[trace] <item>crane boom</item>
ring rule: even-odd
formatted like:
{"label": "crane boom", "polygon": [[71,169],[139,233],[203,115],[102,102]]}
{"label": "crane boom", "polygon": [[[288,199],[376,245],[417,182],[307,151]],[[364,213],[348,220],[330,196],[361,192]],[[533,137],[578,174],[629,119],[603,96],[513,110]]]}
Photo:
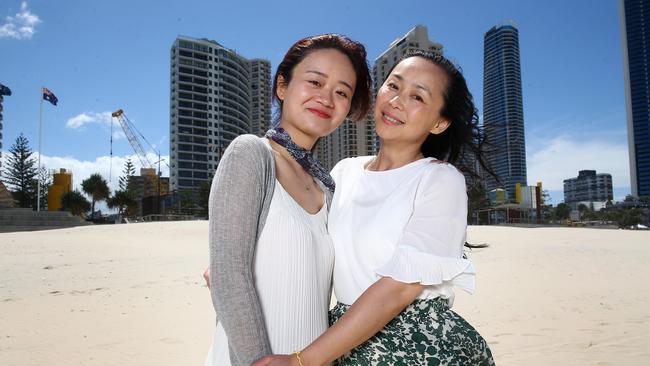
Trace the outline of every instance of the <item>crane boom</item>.
{"label": "crane boom", "polygon": [[135,151],[143,167],[149,168],[153,168],[153,166],[147,157],[142,145],[133,130],[131,121],[127,117],[122,109],[118,109],[118,110],[112,113],[112,117],[117,119],[129,142]]}

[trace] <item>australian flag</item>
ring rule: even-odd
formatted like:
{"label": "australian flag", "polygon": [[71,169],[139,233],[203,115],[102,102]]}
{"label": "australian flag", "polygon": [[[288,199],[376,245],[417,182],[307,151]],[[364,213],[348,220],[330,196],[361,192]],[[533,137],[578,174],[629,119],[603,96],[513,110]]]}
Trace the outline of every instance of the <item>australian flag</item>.
{"label": "australian flag", "polygon": [[58,99],[48,88],[44,88],[42,89],[43,95],[43,99],[47,101],[48,101],[55,106],[57,105]]}
{"label": "australian flag", "polygon": [[6,86],[0,83],[0,96],[11,96],[12,93],[10,89]]}

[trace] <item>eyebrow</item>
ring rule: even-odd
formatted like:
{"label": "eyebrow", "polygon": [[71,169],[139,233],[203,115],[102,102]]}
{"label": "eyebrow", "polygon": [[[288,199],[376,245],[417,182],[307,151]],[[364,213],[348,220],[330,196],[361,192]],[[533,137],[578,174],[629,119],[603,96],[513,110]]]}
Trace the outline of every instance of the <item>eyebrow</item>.
{"label": "eyebrow", "polygon": [[[420,89],[426,92],[431,96],[432,95],[430,89],[425,86],[421,84],[417,83],[415,83],[415,87],[418,89]],[[392,73],[391,75],[400,81],[402,81],[405,79],[399,74]]]}
{"label": "eyebrow", "polygon": [[[322,72],[315,70],[308,70],[305,72],[309,73],[313,73],[326,78],[329,77],[328,75]],[[354,90],[351,85],[347,82],[343,80],[340,80],[339,82],[344,85],[348,87],[351,91]]]}

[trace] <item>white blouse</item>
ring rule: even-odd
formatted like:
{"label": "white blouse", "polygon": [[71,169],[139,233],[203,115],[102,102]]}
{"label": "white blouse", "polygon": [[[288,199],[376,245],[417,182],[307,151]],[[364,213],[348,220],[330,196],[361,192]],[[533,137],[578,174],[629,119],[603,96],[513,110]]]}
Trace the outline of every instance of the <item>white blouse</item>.
{"label": "white blouse", "polygon": [[329,232],[334,244],[335,258],[333,279],[336,299],[345,304],[352,304],[369,287],[381,277],[389,277],[405,283],[420,283],[427,286],[418,299],[442,297],[453,303],[454,294],[451,287],[456,286],[473,294],[475,283],[475,271],[471,261],[462,257],[466,235],[467,197],[464,177],[453,165],[433,163],[434,158],[424,158],[395,169],[384,171],[367,171],[364,166],[374,157],[365,156],[342,160],[334,168],[331,173],[336,183],[336,188],[329,216]]}

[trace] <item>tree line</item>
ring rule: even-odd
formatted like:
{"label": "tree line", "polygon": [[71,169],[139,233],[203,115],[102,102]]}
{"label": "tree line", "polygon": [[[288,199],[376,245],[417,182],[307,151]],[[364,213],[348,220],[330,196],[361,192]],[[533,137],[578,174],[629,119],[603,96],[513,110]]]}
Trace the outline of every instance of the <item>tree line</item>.
{"label": "tree line", "polygon": [[[2,179],[10,192],[15,203],[18,207],[35,209],[37,207],[38,185],[39,179],[41,184],[41,209],[47,209],[48,194],[47,189],[52,183],[52,178],[45,168],[38,169],[36,160],[30,147],[28,139],[21,133],[16,139],[9,150],[6,166],[2,169]],[[82,191],[74,190],[64,193],[61,198],[62,209],[70,212],[74,215],[85,217],[90,210],[91,217],[95,211],[95,204],[105,200],[109,208],[117,208],[119,215],[126,217],[133,217],[137,214],[138,204],[136,192],[129,185],[129,178],[135,174],[135,168],[130,159],[126,163],[122,175],[119,179],[119,188],[111,194],[107,181],[99,173],[95,173],[81,182]]]}
{"label": "tree line", "polygon": [[[97,172],[81,182],[81,191],[73,190],[62,195],[61,199],[62,209],[69,211],[74,215],[85,217],[90,212],[91,217],[95,210],[95,205],[104,200],[109,208],[116,208],[122,217],[134,218],[137,214],[139,204],[137,194],[129,184],[130,177],[135,175],[135,168],[130,159],[125,164],[122,174],[119,179],[118,188],[115,192],[111,193],[106,180]],[[7,185],[17,206],[36,209],[37,205],[37,188],[39,180],[41,184],[41,208],[47,209],[47,189],[53,180],[45,168],[38,169],[36,160],[25,136],[21,133],[10,148],[6,166],[3,170],[1,178]],[[616,223],[620,227],[628,227],[647,222],[647,212],[650,205],[650,197],[641,197],[639,201],[643,207],[634,206],[621,208],[613,207],[597,211],[582,204],[577,207],[582,221],[600,221]],[[170,212],[178,214],[196,214],[207,217],[210,180],[201,185],[196,193],[180,191],[174,205],[169,208]],[[478,182],[468,187],[468,220],[472,218],[480,211],[491,206],[483,185]],[[570,219],[570,207],[563,202],[555,206],[544,204],[541,209],[541,223],[562,223]],[[543,191],[544,202],[548,202],[550,197],[546,191]],[[626,197],[626,202],[632,199]]]}
{"label": "tree line", "polygon": [[[614,224],[621,228],[627,228],[634,227],[639,224],[647,224],[648,220],[648,213],[650,205],[650,196],[643,196],[636,199],[628,195],[622,204],[612,204],[610,201],[604,209],[597,210],[584,204],[579,204],[577,208],[580,217],[580,221],[587,221]],[[540,216],[538,222],[544,224],[564,224],[570,222],[571,218],[571,207],[567,204],[563,202],[554,206],[550,204],[550,194],[546,191],[542,191],[542,202],[544,202],[540,208]],[[478,213],[495,206],[488,199],[483,183],[479,181],[467,187],[468,199],[468,222],[475,222]]]}

